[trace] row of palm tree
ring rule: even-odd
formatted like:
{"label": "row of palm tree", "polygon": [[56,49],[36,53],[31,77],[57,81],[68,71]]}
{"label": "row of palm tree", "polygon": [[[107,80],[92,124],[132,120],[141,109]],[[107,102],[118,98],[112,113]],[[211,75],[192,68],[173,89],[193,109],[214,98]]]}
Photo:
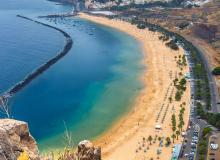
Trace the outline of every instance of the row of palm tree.
{"label": "row of palm tree", "polygon": [[171,119],[172,123],[172,131],[175,132],[176,130],[176,118],[175,114],[173,114]]}
{"label": "row of palm tree", "polygon": [[[176,118],[175,114],[173,114],[171,119],[172,121],[172,127],[173,135],[172,133],[171,137],[173,140],[173,144],[176,137],[177,141],[178,139],[178,138],[182,131],[182,129],[184,125],[183,115],[185,110],[185,108],[183,107],[180,109],[179,118],[178,130],[176,130]],[[184,103],[180,106],[185,105],[185,103]]]}
{"label": "row of palm tree", "polygon": [[182,132],[182,129],[185,123],[184,122],[183,116],[185,111],[185,109],[183,106],[180,110],[179,117],[179,122],[178,127],[181,132]]}

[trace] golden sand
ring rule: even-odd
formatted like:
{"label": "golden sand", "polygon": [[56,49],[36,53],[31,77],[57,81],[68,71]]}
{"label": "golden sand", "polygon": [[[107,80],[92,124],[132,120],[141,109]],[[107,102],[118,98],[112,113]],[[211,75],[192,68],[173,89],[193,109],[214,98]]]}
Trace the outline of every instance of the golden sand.
{"label": "golden sand", "polygon": [[[135,104],[130,112],[113,125],[108,131],[97,139],[94,143],[102,147],[103,160],[148,160],[151,158],[156,159],[169,160],[172,155],[173,142],[169,147],[165,147],[165,141],[162,148],[160,146],[161,154],[157,155],[157,151],[159,148],[159,141],[157,140],[153,140],[151,146],[148,141],[143,141],[143,137],[148,138],[150,134],[155,139],[155,137],[171,137],[172,133],[171,122],[172,113],[176,115],[177,123],[178,125],[178,116],[180,108],[180,103],[185,102],[186,104],[185,109],[184,120],[185,124],[184,129],[185,131],[189,120],[190,100],[190,91],[189,82],[187,82],[187,88],[180,102],[175,101],[174,99],[176,89],[173,85],[173,81],[176,76],[179,77],[179,71],[183,74],[188,72],[188,66],[184,67],[182,71],[177,65],[175,58],[184,54],[184,50],[180,47],[179,51],[174,51],[167,47],[166,47],[165,43],[158,39],[161,33],[152,32],[147,29],[138,29],[135,25],[131,25],[130,23],[119,20],[93,16],[81,13],[79,16],[82,18],[123,31],[134,37],[142,44],[144,57],[143,62],[147,66],[142,78],[144,84],[144,88],[136,100]],[[154,128],[156,124],[162,125],[162,130],[159,131]],[[180,135],[177,141],[175,138],[175,143],[180,143],[183,139]],[[171,95],[173,100],[170,104],[168,99]]]}

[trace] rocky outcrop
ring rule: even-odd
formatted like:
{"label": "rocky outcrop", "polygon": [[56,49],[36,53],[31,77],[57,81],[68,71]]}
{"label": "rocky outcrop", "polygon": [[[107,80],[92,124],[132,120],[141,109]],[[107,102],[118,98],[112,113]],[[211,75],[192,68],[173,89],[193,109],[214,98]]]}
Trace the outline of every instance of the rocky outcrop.
{"label": "rocky outcrop", "polygon": [[99,147],[94,147],[92,143],[90,141],[86,140],[82,141],[78,144],[78,146],[76,156],[78,160],[101,160],[101,148]]}
{"label": "rocky outcrop", "polygon": [[[19,121],[12,119],[0,119],[0,160],[17,160],[19,156],[20,158],[24,156],[29,158],[31,160],[41,160],[48,159],[50,160],[54,158],[45,157],[41,157],[40,159],[38,148],[36,142],[32,136],[31,136],[28,128],[28,124],[25,122]],[[67,160],[101,160],[101,148],[99,147],[94,147],[92,143],[87,140],[81,141],[78,145],[76,153],[66,152],[62,157],[62,159]]]}
{"label": "rocky outcrop", "polygon": [[25,122],[15,120],[11,119],[0,119],[0,160],[13,160],[17,159],[20,155],[20,154],[25,152],[29,157],[32,160],[39,160],[39,154],[37,146],[35,141],[34,138],[30,135],[27,123]]}

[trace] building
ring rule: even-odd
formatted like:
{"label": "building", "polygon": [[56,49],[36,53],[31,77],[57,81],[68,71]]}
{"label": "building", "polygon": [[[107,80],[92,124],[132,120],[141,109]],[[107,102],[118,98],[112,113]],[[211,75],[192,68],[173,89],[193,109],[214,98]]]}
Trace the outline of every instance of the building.
{"label": "building", "polygon": [[172,156],[171,160],[178,160],[178,158],[180,154],[182,144],[175,144],[173,150]]}

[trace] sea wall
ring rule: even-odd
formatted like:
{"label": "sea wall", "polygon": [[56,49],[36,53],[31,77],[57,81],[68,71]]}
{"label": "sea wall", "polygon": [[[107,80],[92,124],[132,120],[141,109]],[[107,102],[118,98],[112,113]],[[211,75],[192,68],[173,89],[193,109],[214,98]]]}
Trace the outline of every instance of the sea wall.
{"label": "sea wall", "polygon": [[39,67],[34,71],[24,78],[25,79],[21,81],[11,88],[4,94],[8,95],[8,94],[12,95],[17,92],[23,88],[28,84],[34,79],[41,74],[51,66],[54,64],[68,53],[72,47],[73,42],[71,36],[69,34],[62,30],[56,27],[40,22],[24,16],[18,15],[17,16],[17,17],[25,19],[41,25],[54,29],[59,32],[65,37],[66,41],[64,48],[54,57]]}

